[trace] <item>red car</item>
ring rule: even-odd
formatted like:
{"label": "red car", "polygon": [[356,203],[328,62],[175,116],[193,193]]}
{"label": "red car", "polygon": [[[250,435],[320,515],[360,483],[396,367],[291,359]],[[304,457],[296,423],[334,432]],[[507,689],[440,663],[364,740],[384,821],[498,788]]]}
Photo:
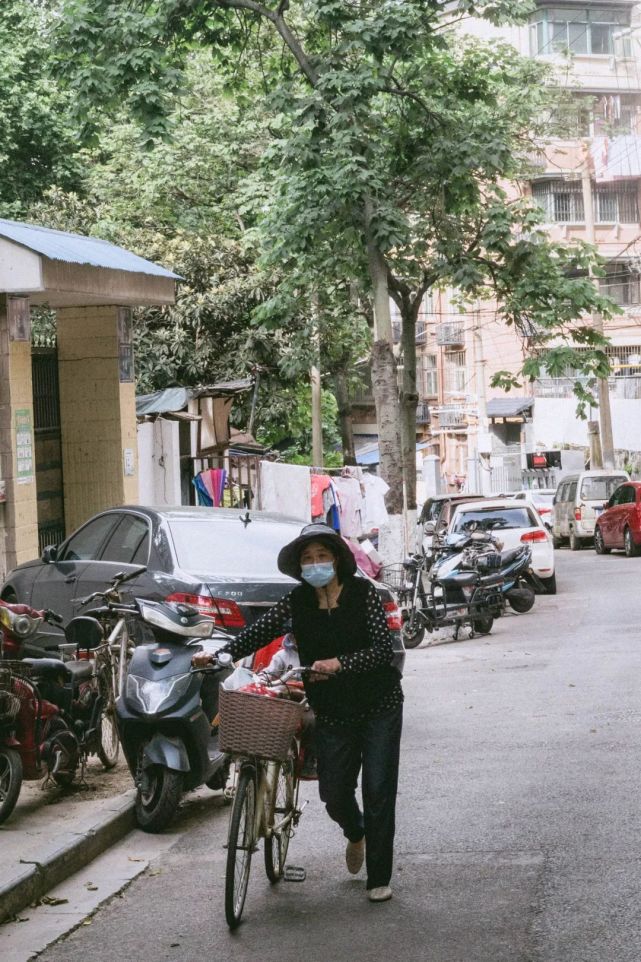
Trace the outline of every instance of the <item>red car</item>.
{"label": "red car", "polygon": [[641,482],[627,482],[617,487],[597,518],[594,539],[595,549],[598,554],[607,554],[614,548],[624,549],[627,556],[632,557],[641,553]]}

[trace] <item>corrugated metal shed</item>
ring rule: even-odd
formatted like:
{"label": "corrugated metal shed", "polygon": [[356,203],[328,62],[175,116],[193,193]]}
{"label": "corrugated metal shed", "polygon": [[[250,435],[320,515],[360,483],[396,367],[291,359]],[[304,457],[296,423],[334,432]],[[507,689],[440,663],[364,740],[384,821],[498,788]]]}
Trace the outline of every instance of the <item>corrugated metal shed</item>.
{"label": "corrugated metal shed", "polygon": [[0,236],[51,260],[139,274],[162,277],[179,280],[180,276],[160,266],[111,243],[99,239],[8,220],[0,219]]}
{"label": "corrugated metal shed", "polygon": [[495,398],[490,400],[487,405],[487,416],[490,418],[503,418],[523,416],[531,410],[534,404],[534,399],[530,397],[507,397],[503,398]]}
{"label": "corrugated metal shed", "polygon": [[231,397],[249,390],[253,385],[253,381],[249,379],[240,379],[235,381],[221,382],[213,385],[190,388],[180,387],[169,388],[146,395],[140,395],[136,397],[136,413],[138,417],[178,412],[186,408],[188,403],[192,398],[207,397]]}

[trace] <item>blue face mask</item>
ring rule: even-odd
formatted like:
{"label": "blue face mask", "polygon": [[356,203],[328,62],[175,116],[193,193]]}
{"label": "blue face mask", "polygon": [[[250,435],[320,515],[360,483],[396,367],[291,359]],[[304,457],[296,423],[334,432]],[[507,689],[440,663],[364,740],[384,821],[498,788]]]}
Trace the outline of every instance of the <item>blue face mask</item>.
{"label": "blue face mask", "polygon": [[335,575],[334,562],[326,563],[304,564],[301,567],[301,576],[307,583],[316,588],[324,587],[330,583]]}

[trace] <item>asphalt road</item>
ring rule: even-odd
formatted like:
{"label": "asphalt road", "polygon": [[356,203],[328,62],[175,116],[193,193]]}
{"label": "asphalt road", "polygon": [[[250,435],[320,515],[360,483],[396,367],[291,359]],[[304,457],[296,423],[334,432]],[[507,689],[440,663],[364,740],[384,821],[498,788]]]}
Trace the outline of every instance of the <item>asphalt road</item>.
{"label": "asphalt road", "polygon": [[201,962],[214,959],[259,962],[393,962],[638,962],[641,957],[641,876],[639,772],[639,727],[641,720],[639,593],[641,559],[562,551],[557,554],[559,595],[539,598],[532,614],[502,618],[491,636],[408,652],[405,686],[407,696],[393,901],[378,906],[366,902],[363,882],[345,874],[341,833],[326,817],[311,785],[306,793],[311,800],[290,850],[290,863],[306,867],[307,881],[269,888],[259,856],[254,861],[245,921],[234,936],[227,932],[222,909],[226,812],[216,807],[210,819],[189,828],[151,870],[96,913],[92,921],[42,953],[42,962]]}

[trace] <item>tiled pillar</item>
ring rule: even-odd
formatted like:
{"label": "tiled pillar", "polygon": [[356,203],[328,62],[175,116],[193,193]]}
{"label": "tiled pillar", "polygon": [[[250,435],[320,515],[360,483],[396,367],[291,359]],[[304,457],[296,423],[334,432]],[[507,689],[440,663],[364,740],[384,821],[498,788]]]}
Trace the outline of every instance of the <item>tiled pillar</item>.
{"label": "tiled pillar", "polygon": [[33,419],[33,408],[30,335],[28,318],[29,306],[27,298],[12,298],[0,293],[0,476],[4,484],[5,502],[0,504],[0,575],[4,576],[14,566],[38,556],[37,500]]}
{"label": "tiled pillar", "polygon": [[60,308],[57,313],[61,424],[66,527],[68,534],[95,513],[110,507],[138,502],[138,481],[135,398],[128,309],[114,306]]}

